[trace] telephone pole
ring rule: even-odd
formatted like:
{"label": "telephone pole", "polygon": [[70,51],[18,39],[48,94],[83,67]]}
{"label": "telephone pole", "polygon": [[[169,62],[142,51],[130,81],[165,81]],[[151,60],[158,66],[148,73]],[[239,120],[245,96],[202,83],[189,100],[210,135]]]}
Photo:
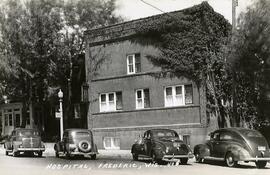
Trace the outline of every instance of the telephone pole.
{"label": "telephone pole", "polygon": [[236,27],[236,8],[238,5],[238,0],[232,0],[232,30],[234,31]]}

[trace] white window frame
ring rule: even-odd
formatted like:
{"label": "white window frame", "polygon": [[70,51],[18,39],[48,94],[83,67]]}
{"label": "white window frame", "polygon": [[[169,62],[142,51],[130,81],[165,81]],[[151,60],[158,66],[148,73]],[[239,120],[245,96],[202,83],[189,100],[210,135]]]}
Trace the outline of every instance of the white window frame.
{"label": "white window frame", "polygon": [[[181,106],[185,106],[185,92],[184,85],[176,85],[174,86],[168,86],[164,87],[164,103],[165,107]],[[182,102],[179,104],[176,103],[177,101],[176,87],[181,87],[182,89]],[[167,98],[166,89],[168,88],[172,88],[172,104],[168,104],[170,103],[168,102],[166,96]]]}
{"label": "white window frame", "polygon": [[[136,73],[135,70],[135,54],[130,54],[128,55],[127,56],[127,74],[135,74]],[[129,62],[129,57],[132,56],[132,63]],[[132,66],[133,70],[134,71],[130,71],[129,66]]]}
{"label": "white window frame", "polygon": [[[100,112],[105,112],[116,111],[116,92],[110,92],[106,93],[101,93],[99,96],[99,102]],[[106,106],[104,110],[102,106],[101,97],[103,95],[105,95],[105,104]],[[113,106],[111,108],[110,103],[113,101],[109,101],[109,94],[113,94],[114,98],[113,102]]]}
{"label": "white window frame", "polygon": [[[127,55],[126,60],[127,58],[127,74],[133,74],[137,73],[136,70],[136,54],[138,53],[133,53],[135,54],[131,54]],[[130,63],[129,61],[129,57],[132,57],[132,62]],[[130,71],[129,66],[132,66],[133,71]],[[139,73],[141,70],[141,56],[140,59],[140,70]]]}
{"label": "white window frame", "polygon": [[[144,109],[144,89],[139,89],[138,90],[137,89],[135,93],[136,101],[136,109]],[[143,106],[139,106],[138,99],[139,101],[138,94],[139,90],[141,93],[141,99],[140,97],[142,105]]]}

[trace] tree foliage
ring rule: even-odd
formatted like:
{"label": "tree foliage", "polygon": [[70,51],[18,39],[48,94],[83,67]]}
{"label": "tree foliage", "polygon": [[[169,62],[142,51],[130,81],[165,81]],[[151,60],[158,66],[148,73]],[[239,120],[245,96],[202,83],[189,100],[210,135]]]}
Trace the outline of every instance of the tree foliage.
{"label": "tree foliage", "polygon": [[165,73],[169,72],[172,76],[181,77],[183,76],[195,81],[198,87],[207,86],[207,96],[209,113],[213,114],[218,118],[220,127],[224,126],[224,120],[225,116],[221,116],[220,112],[222,105],[222,101],[226,101],[229,97],[225,95],[230,88],[230,84],[226,81],[229,76],[226,71],[226,67],[224,53],[226,49],[226,44],[231,33],[231,26],[223,16],[215,12],[211,6],[206,1],[196,6],[177,12],[162,15],[151,21],[144,22],[137,28],[137,32],[141,39],[134,41],[144,44],[154,44],[160,51],[160,55],[148,55],[148,57],[154,65],[160,66]]}
{"label": "tree foliage", "polygon": [[[84,56],[85,49],[83,33],[85,30],[115,23],[121,19],[114,15],[115,5],[115,0],[110,0],[106,1],[100,0],[23,0],[7,0],[2,3],[0,10],[0,47],[1,64],[4,64],[3,68],[13,70],[11,71],[5,71],[7,76],[1,76],[1,82],[6,82],[5,85],[4,93],[8,95],[10,99],[15,99],[18,101],[22,101],[24,105],[24,109],[32,102],[43,104],[47,102],[50,98],[56,95],[54,89],[61,87],[67,97],[67,105],[71,104],[70,99],[71,95],[72,71],[74,63]],[[11,67],[5,67],[6,63]]]}
{"label": "tree foliage", "polygon": [[239,20],[239,24],[233,38],[231,45],[230,61],[234,74],[236,98],[236,116],[238,113],[238,119],[241,124],[249,123],[249,125],[253,125],[260,122],[260,121],[269,120],[270,112],[269,108],[270,102],[270,26],[270,2],[266,0],[259,0],[249,7],[245,13],[241,14]]}

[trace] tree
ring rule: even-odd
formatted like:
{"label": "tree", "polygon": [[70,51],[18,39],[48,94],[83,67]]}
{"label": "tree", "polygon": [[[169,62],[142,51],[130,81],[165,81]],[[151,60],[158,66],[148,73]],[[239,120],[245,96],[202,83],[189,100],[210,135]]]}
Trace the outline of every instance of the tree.
{"label": "tree", "polygon": [[259,0],[249,7],[246,13],[241,14],[239,20],[239,24],[233,38],[231,45],[231,50],[229,62],[231,63],[234,74],[235,90],[236,94],[235,111],[234,115],[237,116],[237,122],[241,126],[247,125],[251,127],[256,125],[262,121],[267,120],[269,121],[270,112],[269,108],[270,102],[269,94],[270,94],[270,43],[270,2],[266,0]]}
{"label": "tree", "polygon": [[6,56],[6,58],[13,58],[17,64],[13,71],[16,72],[16,76],[12,76],[13,74],[9,73],[10,76],[3,78],[7,85],[9,90],[10,98],[23,102],[23,122],[22,127],[25,127],[25,120],[26,112],[30,103],[36,103],[41,106],[46,106],[51,96],[56,98],[56,94],[54,90],[61,87],[68,98],[65,99],[68,111],[71,104],[71,85],[73,64],[77,61],[79,57],[84,57],[84,43],[83,32],[88,29],[114,23],[121,20],[112,13],[115,9],[115,0],[104,1],[100,0],[71,0],[67,1],[59,0],[24,0],[20,1],[14,0],[7,0],[2,5],[0,11],[0,31],[1,35],[0,42],[3,47],[0,54]]}
{"label": "tree", "polygon": [[229,79],[229,75],[227,74],[224,54],[226,44],[230,35],[231,26],[225,18],[219,14],[217,14],[207,2],[204,2],[199,5],[186,9],[180,12],[166,14],[154,20],[145,22],[137,28],[137,34],[142,37],[134,42],[145,44],[149,44],[149,42],[158,48],[162,52],[158,55],[148,55],[148,57],[154,65],[161,66],[163,75],[170,74],[177,77],[181,77],[184,76],[194,81],[199,88],[206,86],[207,90],[208,111],[216,117],[218,122],[218,127],[224,127],[226,116],[221,112],[223,105],[222,101],[227,101],[230,97],[226,94],[230,86],[229,82],[223,80]]}

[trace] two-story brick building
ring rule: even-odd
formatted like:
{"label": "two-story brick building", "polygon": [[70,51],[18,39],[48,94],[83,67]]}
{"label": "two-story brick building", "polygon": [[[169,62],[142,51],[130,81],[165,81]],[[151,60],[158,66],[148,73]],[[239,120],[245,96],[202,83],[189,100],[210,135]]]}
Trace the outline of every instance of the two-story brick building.
{"label": "two-story brick building", "polygon": [[[192,146],[203,141],[207,134],[206,103],[205,91],[204,87],[198,88],[194,82],[184,77],[180,78],[157,78],[151,74],[162,71],[160,67],[156,67],[145,57],[148,55],[159,54],[160,52],[157,48],[152,45],[144,45],[130,41],[136,37],[136,29],[139,25],[161,17],[163,15],[158,15],[91,30],[85,32],[87,46],[86,51],[86,79],[89,86],[89,99],[90,103],[88,113],[88,127],[94,131],[95,140],[99,148],[104,149],[129,149],[139,135],[148,129],[155,128],[168,128],[176,130],[185,142]],[[170,13],[172,14],[182,12],[180,11]]]}

